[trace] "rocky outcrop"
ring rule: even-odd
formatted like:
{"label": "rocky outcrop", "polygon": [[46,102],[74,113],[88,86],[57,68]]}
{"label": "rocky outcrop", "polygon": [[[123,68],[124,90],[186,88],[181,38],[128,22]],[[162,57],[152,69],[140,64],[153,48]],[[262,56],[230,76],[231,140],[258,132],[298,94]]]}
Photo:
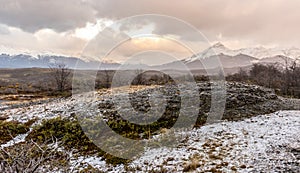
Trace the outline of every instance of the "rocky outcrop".
{"label": "rocky outcrop", "polygon": [[[296,106],[286,101],[288,100],[277,96],[273,90],[254,85],[240,83],[228,82],[226,84],[226,104],[223,116],[223,120],[239,120],[258,115],[270,113],[280,110],[287,110],[296,109]],[[129,94],[130,102],[127,106],[116,106],[115,107],[114,100],[118,100],[119,105],[125,105],[128,100],[124,99],[123,95],[105,97],[99,104],[100,112],[106,117],[110,119],[121,119],[118,112],[131,112],[132,107],[136,111],[142,113],[147,113],[151,108],[151,98],[155,98],[164,97],[167,101],[165,109],[159,120],[172,120],[177,118],[182,105],[181,102],[182,96],[177,86],[175,85],[168,85],[166,86],[146,89]],[[204,124],[211,108],[212,87],[213,83],[207,82],[197,83],[200,101],[200,108],[198,120],[199,125]],[[189,87],[186,87],[184,94],[188,94],[190,99],[187,99],[191,102],[190,106],[194,104],[192,102],[195,96]],[[163,96],[156,95],[163,92]],[[188,111],[185,116],[188,116]]]}
{"label": "rocky outcrop", "polygon": [[227,83],[227,90],[226,107],[223,118],[230,120],[238,120],[242,118],[245,118],[263,114],[271,113],[279,110],[294,109],[293,105],[287,105],[286,102],[277,96],[272,89],[263,88],[255,85],[251,85],[239,83]]}

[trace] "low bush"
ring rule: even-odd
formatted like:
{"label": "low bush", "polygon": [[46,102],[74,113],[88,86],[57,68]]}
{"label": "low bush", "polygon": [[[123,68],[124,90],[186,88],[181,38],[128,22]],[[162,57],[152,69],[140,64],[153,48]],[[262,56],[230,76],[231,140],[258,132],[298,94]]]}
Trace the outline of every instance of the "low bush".
{"label": "low bush", "polygon": [[129,160],[124,159],[113,156],[105,152],[95,145],[86,135],[82,129],[81,124],[76,120],[70,120],[72,119],[58,117],[53,119],[43,121],[40,125],[35,127],[32,131],[27,137],[27,139],[31,139],[39,143],[42,143],[54,137],[62,141],[63,145],[66,149],[76,149],[82,154],[88,155],[89,154],[97,154],[97,155],[105,158],[107,163],[115,165],[123,163],[124,164],[129,162]]}
{"label": "low bush", "polygon": [[29,126],[32,124],[29,122],[24,124],[19,122],[13,121],[8,121],[10,122],[4,121],[0,121],[0,144],[3,144],[9,141],[15,137],[19,134],[24,134],[28,132],[29,130]]}

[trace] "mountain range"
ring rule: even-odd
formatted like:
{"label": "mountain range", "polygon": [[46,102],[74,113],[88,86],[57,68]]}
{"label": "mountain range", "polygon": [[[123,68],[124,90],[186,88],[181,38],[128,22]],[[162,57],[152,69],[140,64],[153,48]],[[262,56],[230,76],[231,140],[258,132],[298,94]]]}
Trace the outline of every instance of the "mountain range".
{"label": "mountain range", "polygon": [[191,57],[186,59],[186,61],[192,61],[196,59],[194,58],[200,58],[204,59],[216,54],[218,55],[220,54],[224,54],[230,56],[235,56],[241,54],[246,55],[260,59],[269,58],[267,57],[281,56],[290,57],[288,58],[296,59],[300,57],[300,49],[295,47],[287,48],[281,48],[277,47],[273,48],[266,48],[261,46],[257,47],[253,47],[237,49],[230,49],[224,46],[222,43],[219,42],[205,50]]}
{"label": "mountain range", "polygon": [[80,69],[98,69],[99,66],[104,69],[114,69],[118,68],[120,64],[112,62],[103,62],[91,61],[87,62],[75,57],[58,56],[52,55],[39,55],[35,57],[28,55],[21,54],[17,55],[1,54],[0,57],[0,68],[48,68],[53,65],[62,63],[66,65],[69,68],[74,69],[78,67],[80,67]]}
{"label": "mountain range", "polygon": [[[153,66],[149,66],[142,64],[131,64],[126,66],[128,69],[145,68],[161,70],[165,69],[182,70],[182,64],[192,70],[214,68],[218,67],[216,61],[219,61],[224,69],[247,67],[255,63],[267,64],[276,63],[283,66],[287,62],[291,62],[297,59],[300,55],[300,49],[294,47],[290,48],[274,48],[254,47],[238,49],[233,50],[228,48],[221,43],[217,43],[199,53],[182,60],[160,65]],[[42,54],[38,54],[22,53],[18,54],[8,53],[2,53],[0,56],[0,68],[30,68],[34,67],[41,68],[48,68],[51,64],[58,63],[64,63],[70,68],[80,67],[80,69],[98,69],[99,66],[102,69],[117,69],[121,64],[113,62],[109,62],[85,61],[79,58],[60,55]],[[1,52],[3,47],[1,47],[0,52]]]}

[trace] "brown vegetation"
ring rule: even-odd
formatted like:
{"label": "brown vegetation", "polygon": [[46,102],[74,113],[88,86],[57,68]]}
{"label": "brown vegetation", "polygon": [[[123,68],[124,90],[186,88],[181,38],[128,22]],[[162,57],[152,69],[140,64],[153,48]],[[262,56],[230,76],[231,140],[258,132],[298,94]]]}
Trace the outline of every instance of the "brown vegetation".
{"label": "brown vegetation", "polygon": [[300,68],[299,64],[295,61],[291,64],[285,66],[284,69],[280,68],[275,64],[264,65],[262,64],[254,64],[250,71],[248,72],[242,69],[237,73],[228,76],[226,80],[234,81],[251,83],[269,88],[275,89],[276,93],[282,95],[289,96],[297,98],[300,98]]}

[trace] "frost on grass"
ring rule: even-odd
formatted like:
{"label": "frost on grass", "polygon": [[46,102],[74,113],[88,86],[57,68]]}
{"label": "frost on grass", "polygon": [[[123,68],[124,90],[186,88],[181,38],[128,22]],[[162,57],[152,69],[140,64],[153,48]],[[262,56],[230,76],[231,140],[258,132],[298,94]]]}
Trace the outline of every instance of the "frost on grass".
{"label": "frost on grass", "polygon": [[171,149],[164,148],[149,150],[141,157],[135,160],[131,163],[131,167],[140,168],[144,171],[155,169],[158,167],[163,167],[168,171],[212,171],[220,171],[224,172],[233,171],[243,172],[280,171],[297,172],[300,164],[295,155],[297,150],[299,153],[300,141],[299,133],[300,129],[300,111],[281,111],[273,114],[263,115],[238,122],[226,122],[204,126],[199,129],[188,132],[189,139],[184,143],[180,144],[177,148]]}

